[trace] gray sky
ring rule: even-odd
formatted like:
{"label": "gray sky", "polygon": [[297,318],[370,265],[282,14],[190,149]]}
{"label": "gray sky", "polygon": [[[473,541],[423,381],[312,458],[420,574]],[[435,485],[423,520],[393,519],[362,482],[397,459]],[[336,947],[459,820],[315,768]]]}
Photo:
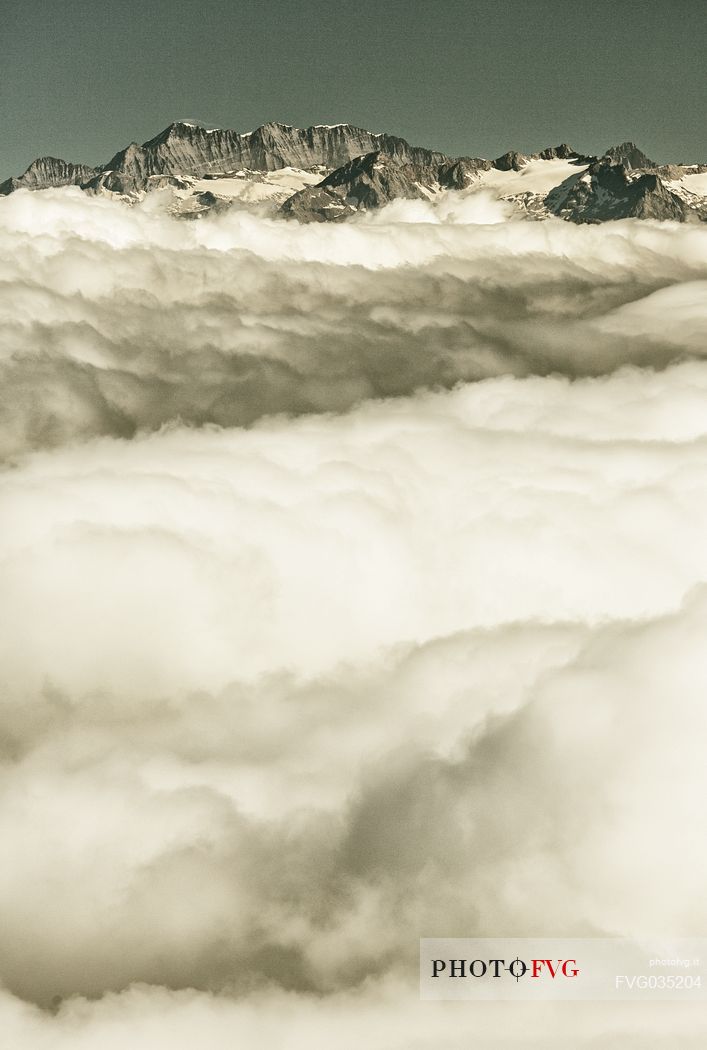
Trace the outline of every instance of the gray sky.
{"label": "gray sky", "polygon": [[496,156],[510,148],[531,151],[563,140],[592,153],[629,137],[657,160],[707,160],[706,103],[707,4],[702,0],[362,0],[346,3],[316,0],[121,0],[103,5],[91,0],[4,0],[0,46],[0,178],[21,172],[36,156],[48,154],[91,163],[103,162],[130,140],[145,141],[174,119],[194,119],[246,131],[271,119],[298,125],[347,121],[375,130],[386,130],[449,153]]}

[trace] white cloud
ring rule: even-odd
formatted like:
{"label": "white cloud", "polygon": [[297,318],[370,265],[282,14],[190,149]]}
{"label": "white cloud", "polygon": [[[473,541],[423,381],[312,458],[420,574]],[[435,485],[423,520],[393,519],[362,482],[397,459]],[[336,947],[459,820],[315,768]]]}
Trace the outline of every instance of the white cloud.
{"label": "white cloud", "polygon": [[[420,934],[700,934],[705,928],[703,835],[707,574],[707,366],[699,359],[669,363],[698,346],[703,230],[623,223],[601,229],[512,222],[474,226],[384,214],[338,229],[302,228],[237,213],[215,223],[177,224],[156,213],[91,202],[71,193],[9,197],[0,236],[17,251],[3,263],[11,288],[2,327],[20,354],[6,367],[27,392],[2,434],[13,459],[0,475],[0,714],[2,722],[0,837],[10,862],[0,869],[0,1020],[14,1047],[50,1048],[286,1046],[458,1047],[480,1032],[471,1004],[419,1004],[415,988],[416,946]],[[487,1011],[485,1046],[562,1046],[690,1046],[704,1040],[704,1023],[689,1008],[574,1007]],[[298,383],[315,389],[322,413],[258,420],[250,429],[183,426],[176,406],[206,404],[231,365],[235,322],[252,331],[254,368],[282,353],[284,401],[299,413]],[[368,397],[377,357],[396,347],[389,366],[401,393],[409,388],[403,348],[427,361],[431,334],[472,325],[472,314],[523,373],[334,410]],[[674,322],[651,341],[662,321],[661,298],[674,306]],[[352,359],[345,353],[347,325],[361,325]],[[469,347],[454,343],[447,386]]]}
{"label": "white cloud", "polygon": [[478,1040],[494,1050],[541,1050],[570,1043],[581,1050],[599,1045],[610,1050],[657,1050],[666,1046],[679,1046],[681,1050],[699,1050],[704,1041],[703,1007],[700,1003],[682,1004],[679,1009],[665,1010],[665,1003],[643,1003],[639,1014],[634,1003],[598,1006],[584,1003],[557,1004],[517,1003],[511,1011],[506,1003],[483,1003],[483,1010],[469,1003],[420,1003],[409,987],[388,980],[380,986],[320,999],[266,991],[241,1002],[187,991],[177,993],[139,986],[119,996],[107,996],[98,1003],[67,1002],[58,1017],[44,1016],[16,1001],[0,1003],[3,1030],[13,1045],[48,1050],[123,1050],[127,1041],[134,1050],[190,1050],[195,1044],[207,1050],[266,1045],[277,1050],[302,1050],[335,1044],[343,1050],[357,1050],[363,1043],[372,1050],[406,1050],[440,1046],[461,1050]]}
{"label": "white cloud", "polygon": [[452,387],[456,382],[503,374],[603,375],[628,362],[662,367],[689,354],[701,356],[706,325],[701,283],[707,276],[706,232],[700,227],[628,222],[581,228],[558,220],[544,222],[500,221],[499,203],[475,197],[458,203],[397,202],[381,212],[341,226],[302,226],[238,211],[210,220],[190,223],[166,217],[155,200],[131,209],[67,189],[40,193],[19,192],[0,201],[0,319],[4,331],[0,375],[6,395],[0,430],[0,453],[6,457],[95,435],[127,436],[178,419],[197,424],[244,425],[268,414],[340,411],[369,398],[409,394],[425,386]]}

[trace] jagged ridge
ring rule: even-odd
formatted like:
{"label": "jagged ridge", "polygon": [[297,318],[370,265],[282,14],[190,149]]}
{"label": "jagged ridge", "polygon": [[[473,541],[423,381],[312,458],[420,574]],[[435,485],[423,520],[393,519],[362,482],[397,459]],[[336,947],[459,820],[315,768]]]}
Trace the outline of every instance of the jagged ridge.
{"label": "jagged ridge", "polygon": [[16,190],[24,188],[32,190],[69,185],[82,185],[94,175],[95,169],[83,164],[73,164],[58,158],[50,157],[42,157],[35,160],[21,176],[10,178],[0,184],[0,195],[7,195]]}
{"label": "jagged ridge", "polygon": [[[485,172],[520,173],[534,161],[564,161],[579,169],[547,193],[522,192],[512,197],[534,218],[554,214],[574,222],[598,222],[627,217],[685,220],[693,215],[703,219],[707,214],[707,202],[691,193],[672,191],[663,180],[678,184],[688,169],[677,165],[658,166],[631,141],[609,148],[601,158],[582,155],[565,143],[529,155],[511,150],[492,161],[470,157],[455,158],[411,144],[396,136],[374,133],[346,124],[300,129],[272,122],[246,134],[179,121],[141,145],[132,143],[97,168],[47,157],[34,161],[24,174],[0,184],[0,194],[75,184],[92,193],[116,193],[135,200],[150,189],[168,186],[192,198],[183,213],[192,216],[230,204],[216,192],[193,189],[194,180],[221,177],[260,180],[268,174],[290,168],[321,174],[321,181],[292,193],[272,193],[273,201],[280,197],[282,214],[303,221],[339,221],[361,210],[376,208],[398,198],[427,198],[445,189],[462,190],[482,180]],[[299,185],[318,177],[301,178]],[[707,169],[693,166],[690,173]]]}

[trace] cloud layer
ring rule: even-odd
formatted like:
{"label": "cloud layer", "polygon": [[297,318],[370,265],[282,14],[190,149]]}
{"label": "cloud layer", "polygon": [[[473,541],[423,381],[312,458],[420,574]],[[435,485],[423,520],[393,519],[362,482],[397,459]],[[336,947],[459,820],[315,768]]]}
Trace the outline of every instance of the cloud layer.
{"label": "cloud layer", "polygon": [[[462,1047],[475,1037],[497,1047],[703,1045],[705,1019],[687,1006],[492,1008],[417,1002],[417,938],[423,936],[707,934],[703,821],[707,603],[707,367],[700,359],[704,230],[642,224],[592,228],[508,221],[494,211],[469,216],[417,203],[339,229],[304,228],[238,213],[214,223],[178,224],[160,214],[67,193],[15,194],[1,205],[7,334],[6,465],[0,476],[0,688],[3,865],[0,871],[0,1021],[13,1046],[35,1049],[230,1047]],[[272,407],[259,382],[283,367],[281,418],[258,418]],[[251,387],[228,386],[240,354],[249,358]],[[396,377],[392,387],[370,385],[376,368]],[[214,415],[210,384],[222,391],[223,419]],[[316,390],[316,415],[298,397]]]}
{"label": "cloud layer", "polygon": [[0,322],[3,334],[0,380],[6,393],[0,425],[0,452],[6,459],[28,448],[41,448],[98,435],[127,436],[177,420],[195,424],[246,425],[268,414],[342,411],[368,398],[408,395],[423,387],[448,388],[458,382],[505,374],[600,375],[628,362],[661,368],[688,355],[701,356],[705,345],[707,268],[704,230],[697,226],[616,223],[601,227],[579,227],[557,220],[538,222],[504,219],[505,204],[480,195],[463,200],[451,195],[437,204],[399,201],[371,217],[339,227],[305,227],[239,211],[191,224],[165,216],[160,195],[133,209],[66,189],[35,194],[17,192],[0,203]]}

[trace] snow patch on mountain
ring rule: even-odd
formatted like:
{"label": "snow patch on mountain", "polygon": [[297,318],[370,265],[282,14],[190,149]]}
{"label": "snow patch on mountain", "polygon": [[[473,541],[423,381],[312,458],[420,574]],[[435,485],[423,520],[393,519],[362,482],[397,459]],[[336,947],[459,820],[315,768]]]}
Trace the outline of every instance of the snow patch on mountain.
{"label": "snow patch on mountain", "polygon": [[546,194],[565,180],[586,170],[586,166],[580,168],[570,160],[531,160],[518,171],[512,169],[506,170],[491,169],[479,172],[478,181],[472,185],[471,190],[482,188],[495,191],[500,198],[523,193]]}

